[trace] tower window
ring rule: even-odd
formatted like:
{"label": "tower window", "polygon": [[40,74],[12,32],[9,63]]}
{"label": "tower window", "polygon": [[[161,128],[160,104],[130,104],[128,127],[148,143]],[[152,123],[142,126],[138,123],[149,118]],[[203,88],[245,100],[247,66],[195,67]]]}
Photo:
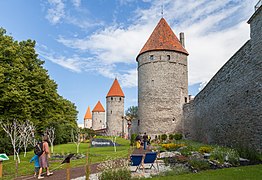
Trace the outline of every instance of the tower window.
{"label": "tower window", "polygon": [[140,124],[140,120],[138,120],[138,127]]}
{"label": "tower window", "polygon": [[167,55],[167,60],[170,60],[170,55]]}
{"label": "tower window", "polygon": [[112,115],[112,111],[111,109],[111,113]]}
{"label": "tower window", "polygon": [[111,97],[111,100],[113,100],[113,97]]}
{"label": "tower window", "polygon": [[121,97],[119,99],[121,102]]}
{"label": "tower window", "polygon": [[185,103],[187,103],[187,97],[185,97]]}
{"label": "tower window", "polygon": [[149,57],[150,60],[153,60],[154,58],[153,54],[152,56],[151,54]]}

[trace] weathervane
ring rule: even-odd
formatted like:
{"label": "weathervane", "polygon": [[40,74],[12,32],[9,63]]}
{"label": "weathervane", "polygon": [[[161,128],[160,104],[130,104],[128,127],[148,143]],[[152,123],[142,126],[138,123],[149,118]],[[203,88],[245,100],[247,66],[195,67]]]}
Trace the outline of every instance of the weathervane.
{"label": "weathervane", "polygon": [[163,0],[162,2],[161,9],[161,14],[163,19]]}

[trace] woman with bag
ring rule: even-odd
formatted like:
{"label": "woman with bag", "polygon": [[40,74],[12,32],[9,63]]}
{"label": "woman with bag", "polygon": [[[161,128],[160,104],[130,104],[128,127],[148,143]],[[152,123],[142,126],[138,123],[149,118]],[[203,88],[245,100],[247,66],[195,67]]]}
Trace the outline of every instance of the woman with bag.
{"label": "woman with bag", "polygon": [[48,136],[46,135],[42,137],[43,143],[42,147],[43,149],[42,148],[43,153],[42,154],[39,158],[39,162],[40,166],[39,172],[38,179],[42,179],[45,177],[41,176],[41,175],[44,167],[44,169],[46,169],[47,176],[49,176],[53,174],[53,173],[49,171],[49,163],[48,158],[50,158],[50,155],[48,141]]}

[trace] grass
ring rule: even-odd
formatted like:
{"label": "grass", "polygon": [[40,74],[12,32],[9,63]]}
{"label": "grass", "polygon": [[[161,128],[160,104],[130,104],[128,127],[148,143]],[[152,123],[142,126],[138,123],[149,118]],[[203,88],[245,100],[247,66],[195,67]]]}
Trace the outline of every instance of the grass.
{"label": "grass", "polygon": [[[89,152],[89,156],[92,164],[95,163],[104,161],[110,159],[125,158],[128,156],[129,144],[129,140],[126,140],[121,138],[117,138],[116,143],[123,145],[121,146],[117,146],[117,152],[114,152],[114,147],[91,147]],[[20,154],[21,163],[19,164],[18,165],[18,176],[30,175],[34,173],[34,163],[29,163],[30,160],[34,155],[33,151],[29,151],[31,152],[27,152],[27,156],[23,158],[23,153]],[[10,161],[4,161],[3,164],[3,180],[14,179],[15,175],[15,161],[13,160],[13,156],[9,156]],[[76,153],[76,145],[73,143],[69,143],[67,144],[63,144],[54,146],[54,154],[58,154],[56,153],[63,154]],[[61,166],[62,159],[52,159],[51,157],[50,164],[50,169],[53,170],[61,169],[66,167]],[[72,167],[84,166],[86,164],[86,160],[84,157],[83,159],[71,160],[70,165],[71,163],[71,168]],[[79,147],[79,153],[82,154],[86,154],[87,153],[89,144],[87,143],[81,143]],[[109,138],[104,138],[107,139]]]}
{"label": "grass", "polygon": [[245,179],[252,180],[258,180],[262,179],[262,165],[260,164],[261,165],[246,166],[231,168],[222,169],[218,170],[208,170],[193,174],[186,174],[182,175],[170,176],[156,177],[150,179],[152,180],[172,180],[176,179],[183,180],[192,180],[190,179],[199,180],[247,180]]}

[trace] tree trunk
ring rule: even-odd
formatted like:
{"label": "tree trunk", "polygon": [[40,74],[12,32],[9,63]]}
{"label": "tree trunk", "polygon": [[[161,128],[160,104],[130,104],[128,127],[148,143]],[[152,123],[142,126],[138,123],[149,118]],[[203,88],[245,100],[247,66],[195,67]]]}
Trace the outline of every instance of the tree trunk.
{"label": "tree trunk", "polygon": [[14,149],[14,160],[16,160],[16,151],[14,147],[13,151]]}
{"label": "tree trunk", "polygon": [[79,144],[77,144],[77,155],[79,152]]}
{"label": "tree trunk", "polygon": [[53,153],[53,143],[51,143],[51,153]]}

